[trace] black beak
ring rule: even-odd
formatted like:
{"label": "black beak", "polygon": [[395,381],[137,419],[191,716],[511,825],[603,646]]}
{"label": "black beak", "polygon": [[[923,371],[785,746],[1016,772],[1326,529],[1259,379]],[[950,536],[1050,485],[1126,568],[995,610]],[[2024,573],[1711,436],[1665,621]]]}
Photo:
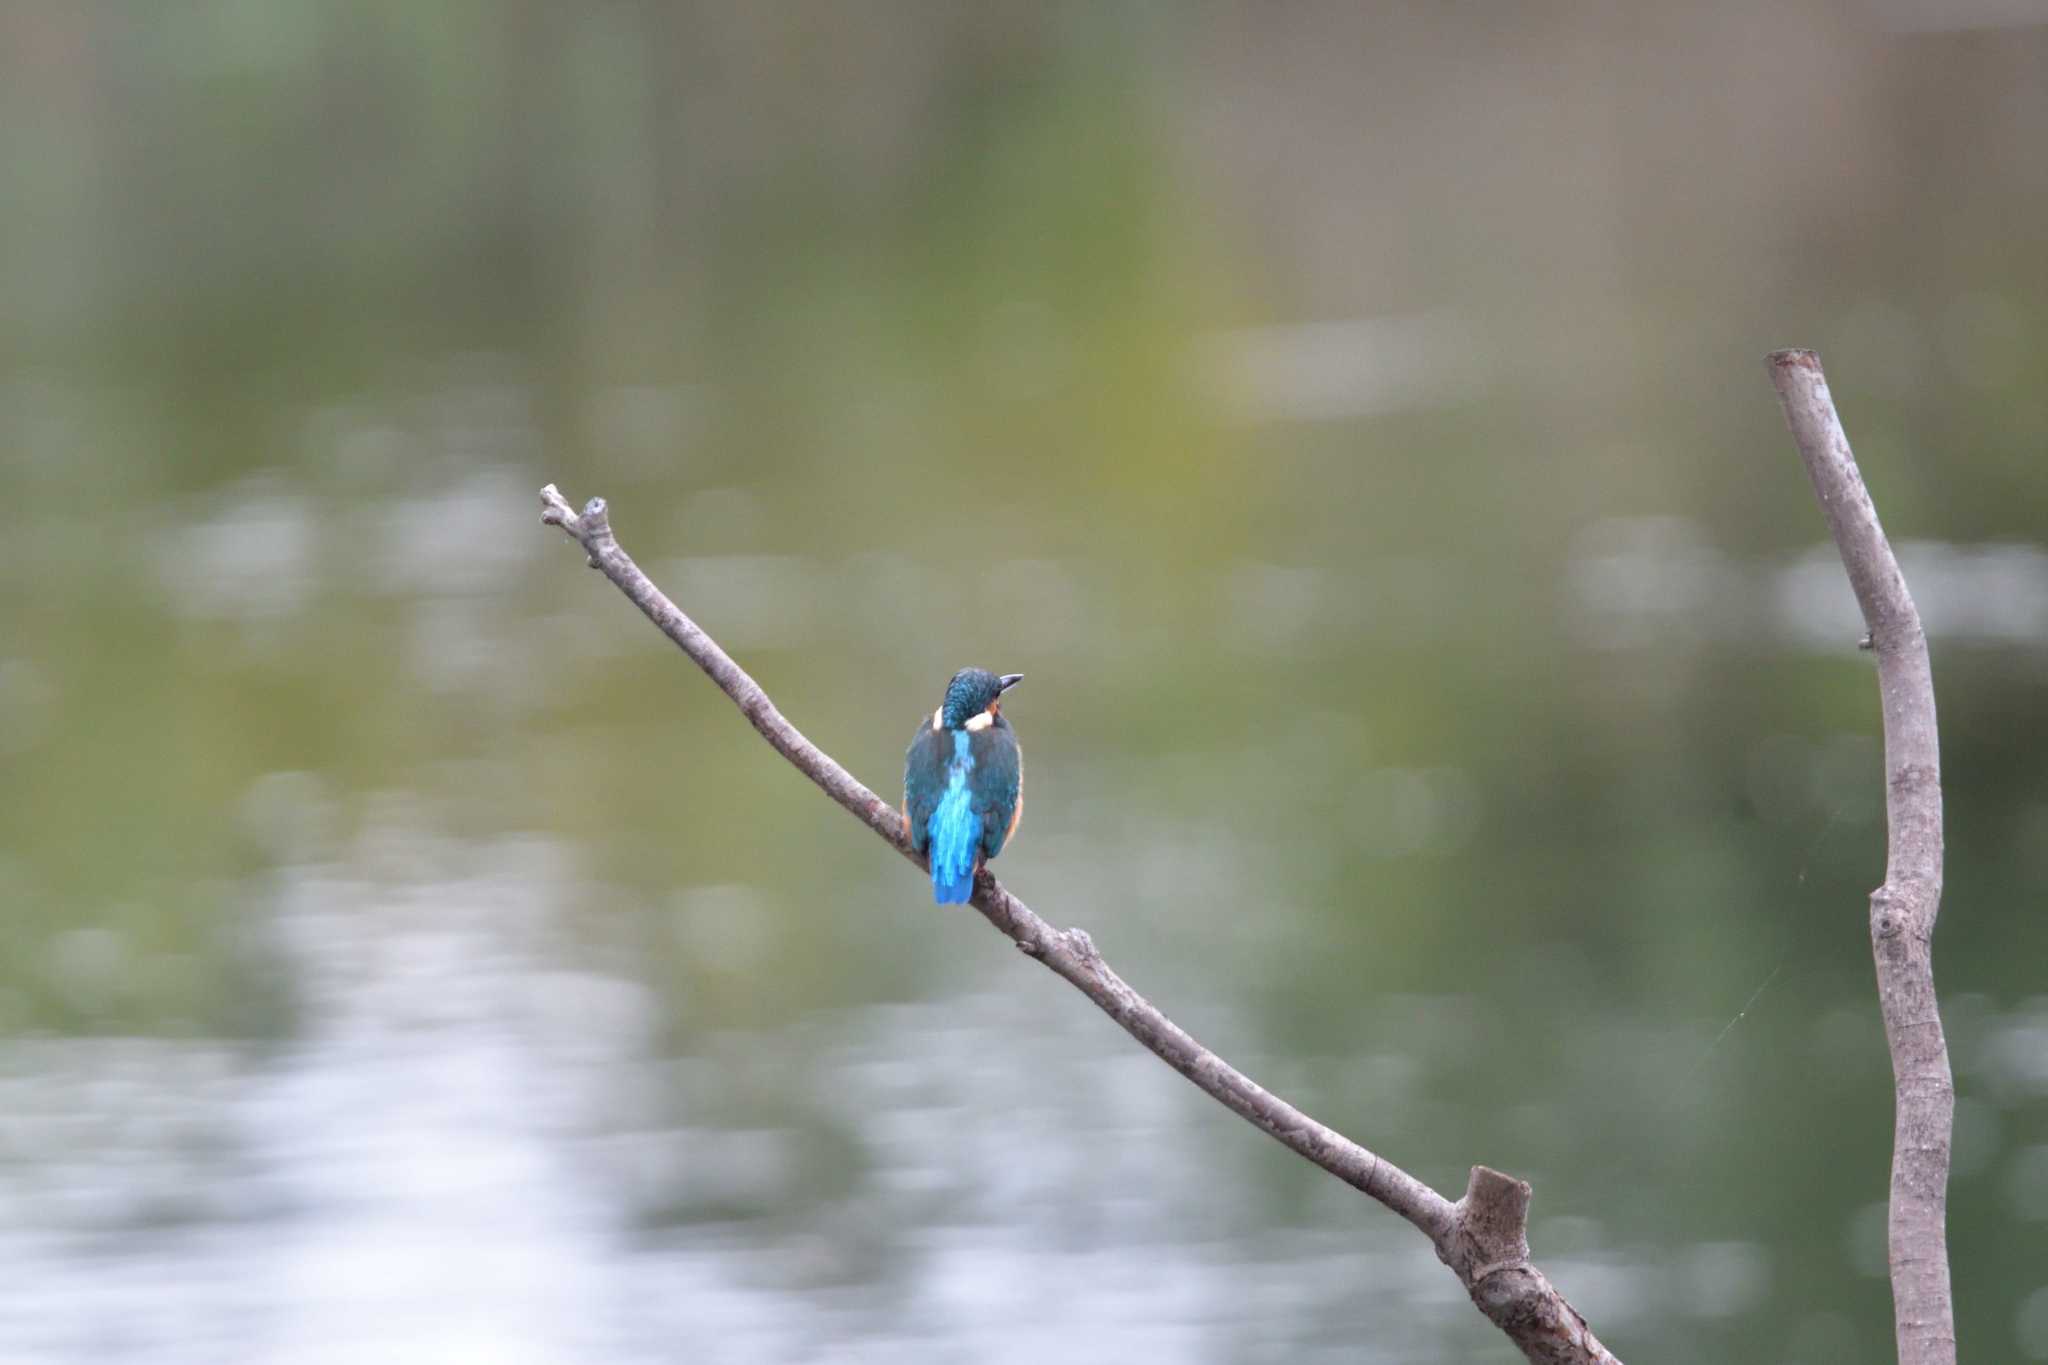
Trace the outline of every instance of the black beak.
{"label": "black beak", "polygon": [[1007,691],[1023,680],[1024,675],[1020,674],[1003,675],[999,678],[1000,690]]}

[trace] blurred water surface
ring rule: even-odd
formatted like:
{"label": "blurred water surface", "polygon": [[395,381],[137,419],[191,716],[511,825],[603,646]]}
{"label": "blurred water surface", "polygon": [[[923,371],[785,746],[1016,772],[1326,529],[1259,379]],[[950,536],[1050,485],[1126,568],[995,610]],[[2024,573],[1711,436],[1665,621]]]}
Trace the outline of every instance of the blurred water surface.
{"label": "blurred water surface", "polygon": [[1534,1180],[1537,1259],[1625,1360],[1814,1362],[1883,1357],[1890,1090],[1863,917],[1884,856],[1876,690],[1856,615],[1758,362],[1772,345],[1817,345],[1931,631],[1942,711],[1951,859],[1938,962],[1959,1089],[1951,1239],[1966,1354],[2048,1360],[2048,786],[2039,731],[2048,661],[2047,17],[2021,6],[1405,7],[554,6],[11,6],[0,24],[0,480],[0,1359],[32,1361],[1510,1360],[1414,1233],[1205,1100],[832,809],[536,515],[540,484],[609,497],[623,542],[816,741],[887,793],[911,727],[962,663],[1028,673],[1009,709],[1028,751],[1030,816],[999,870],[1056,924],[1082,924],[1135,985],[1263,1083],[1451,1193],[1481,1160]]}

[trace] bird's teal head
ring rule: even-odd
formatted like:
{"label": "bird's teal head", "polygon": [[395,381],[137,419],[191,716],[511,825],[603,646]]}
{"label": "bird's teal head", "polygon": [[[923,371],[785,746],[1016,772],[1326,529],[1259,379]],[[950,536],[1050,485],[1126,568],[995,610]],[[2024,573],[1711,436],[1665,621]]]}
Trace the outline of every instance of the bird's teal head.
{"label": "bird's teal head", "polygon": [[977,716],[998,711],[1001,695],[1023,679],[1021,674],[997,675],[978,668],[965,668],[955,674],[948,685],[939,714],[941,722],[948,728],[961,729]]}

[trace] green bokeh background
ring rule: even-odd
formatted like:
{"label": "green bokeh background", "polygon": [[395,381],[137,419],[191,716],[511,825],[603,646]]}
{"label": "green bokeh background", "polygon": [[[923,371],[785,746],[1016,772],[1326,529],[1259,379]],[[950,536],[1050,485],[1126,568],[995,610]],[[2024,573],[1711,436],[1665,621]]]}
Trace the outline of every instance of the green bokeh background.
{"label": "green bokeh background", "polygon": [[[970,917],[933,911],[915,875],[767,753],[729,706],[534,516],[539,485],[607,497],[626,546],[811,736],[878,790],[893,791],[908,730],[962,663],[1016,671],[1031,804],[1004,879],[1055,923],[1083,925],[1135,985],[1270,1087],[1449,1191],[1481,1160],[1534,1181],[1536,1255],[1624,1360],[1880,1360],[1890,1348],[1882,1234],[1891,1099],[1863,917],[1884,858],[1875,677],[1760,360],[1777,345],[1816,346],[1930,627],[1941,704],[1950,857],[1937,957],[1960,1093],[1951,1244],[1965,1357],[2048,1360],[2048,784],[2040,754],[2048,662],[2048,18],[1936,4],[1381,6],[241,3],[25,5],[0,10],[0,1090],[0,1326],[36,1359],[436,1359],[1511,1360],[1418,1238],[1193,1092]],[[447,1248],[444,1280],[411,1277],[397,1244]]]}

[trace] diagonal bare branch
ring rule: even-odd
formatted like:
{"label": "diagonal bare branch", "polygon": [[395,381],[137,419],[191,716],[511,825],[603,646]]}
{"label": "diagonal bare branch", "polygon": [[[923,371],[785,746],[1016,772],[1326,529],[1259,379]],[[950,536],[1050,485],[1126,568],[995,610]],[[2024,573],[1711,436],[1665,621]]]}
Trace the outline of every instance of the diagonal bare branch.
{"label": "diagonal bare branch", "polygon": [[1920,619],[1843,431],[1819,359],[1812,350],[1775,351],[1768,358],[1771,377],[1860,606],[1876,656],[1884,730],[1888,848],[1885,881],[1870,897],[1871,930],[1880,1001],[1895,1076],[1895,1137],[1889,1216],[1889,1253],[1900,1365],[1954,1365],[1957,1351],[1944,1221],[1955,1093],[1932,973],[1931,944],[1943,883],[1943,821],[1936,712],[1928,650]]}
{"label": "diagonal bare branch", "polygon": [[[1486,1167],[1473,1167],[1466,1195],[1453,1204],[1419,1180],[1262,1088],[1175,1024],[1112,970],[1083,929],[1056,930],[982,869],[971,904],[1023,951],[1072,984],[1142,1044],[1211,1097],[1300,1155],[1381,1203],[1423,1232],[1478,1306],[1537,1365],[1620,1365],[1530,1259],[1525,1229],[1530,1186]],[[614,538],[603,498],[593,498],[578,515],[552,484],[541,490],[542,523],[559,526],[585,549],[590,566],[599,570],[717,684],[775,750],[912,863],[926,865],[909,845],[901,815],[794,728],[749,675],[645,576]]]}

